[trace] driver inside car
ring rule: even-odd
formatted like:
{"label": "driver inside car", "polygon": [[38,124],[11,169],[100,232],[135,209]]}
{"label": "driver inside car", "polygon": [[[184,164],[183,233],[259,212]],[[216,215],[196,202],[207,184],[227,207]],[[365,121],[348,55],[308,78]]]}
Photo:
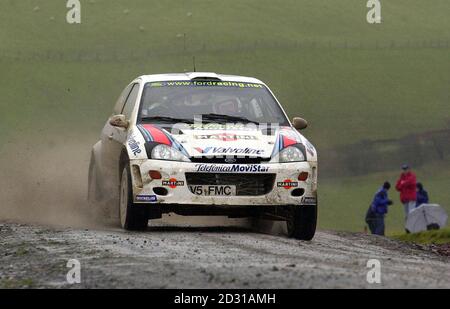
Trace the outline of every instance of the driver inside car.
{"label": "driver inside car", "polygon": [[241,107],[242,105],[238,98],[234,99],[227,99],[217,103],[213,105],[213,111],[215,114],[224,115],[236,116],[240,116]]}

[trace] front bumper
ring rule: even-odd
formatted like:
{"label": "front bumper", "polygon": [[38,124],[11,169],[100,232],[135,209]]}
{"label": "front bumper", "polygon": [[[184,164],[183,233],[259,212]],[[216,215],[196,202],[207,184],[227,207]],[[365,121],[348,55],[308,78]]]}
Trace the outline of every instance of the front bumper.
{"label": "front bumper", "polygon": [[[209,205],[230,207],[235,206],[244,206],[305,205],[317,205],[317,162],[307,162],[264,164],[208,164],[184,162],[178,162],[155,160],[132,160],[130,164],[133,184],[133,196],[135,204],[169,204],[192,205]],[[275,178],[273,185],[267,194],[260,195],[218,196],[201,196],[193,194],[190,190],[186,173],[193,173],[232,174],[236,176],[250,177],[262,174],[273,174]],[[148,175],[151,170],[160,172],[163,178],[158,180],[153,179]],[[298,181],[298,175],[303,172],[307,172],[309,176],[306,181]],[[161,189],[166,189],[166,195],[158,195]]]}

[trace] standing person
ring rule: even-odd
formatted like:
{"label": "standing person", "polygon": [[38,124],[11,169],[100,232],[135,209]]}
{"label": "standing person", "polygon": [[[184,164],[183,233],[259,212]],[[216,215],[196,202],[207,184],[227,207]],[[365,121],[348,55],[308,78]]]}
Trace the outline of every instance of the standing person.
{"label": "standing person", "polygon": [[429,197],[428,193],[424,188],[422,184],[423,183],[417,183],[417,196],[416,207],[418,207],[422,205],[423,204],[428,204],[429,202]]}
{"label": "standing person", "polygon": [[385,236],[385,217],[388,212],[388,207],[394,203],[388,198],[388,192],[392,186],[389,182],[385,182],[382,188],[377,191],[367,213],[366,217],[366,221],[372,234],[381,236]]}
{"label": "standing person", "polygon": [[405,217],[406,219],[409,214],[416,206],[417,195],[416,191],[416,187],[417,183],[416,176],[410,169],[409,165],[406,164],[401,167],[403,171],[396,185],[396,189],[400,192],[400,199],[404,206]]}

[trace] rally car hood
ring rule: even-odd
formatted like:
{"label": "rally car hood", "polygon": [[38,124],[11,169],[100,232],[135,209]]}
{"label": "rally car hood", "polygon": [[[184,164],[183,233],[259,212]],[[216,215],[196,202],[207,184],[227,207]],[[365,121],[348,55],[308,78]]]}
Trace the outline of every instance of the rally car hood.
{"label": "rally car hood", "polygon": [[290,127],[283,127],[272,130],[255,128],[238,128],[234,129],[224,128],[202,128],[186,127],[181,129],[173,130],[167,127],[149,124],[147,125],[139,125],[132,129],[129,137],[127,146],[136,158],[143,155],[145,151],[140,150],[142,146],[149,143],[157,143],[169,145],[177,149],[190,158],[225,156],[243,156],[251,158],[259,158],[268,159],[273,157],[283,149],[287,147],[300,144],[304,146],[308,160],[312,161],[316,159],[316,152],[313,146],[297,131]]}
{"label": "rally car hood", "polygon": [[171,135],[185,148],[190,157],[209,156],[224,156],[228,155],[233,156],[239,155],[249,157],[253,157],[270,158],[273,150],[276,136],[266,135],[261,131],[255,130],[209,130],[187,129],[180,132],[182,134],[175,134]]}

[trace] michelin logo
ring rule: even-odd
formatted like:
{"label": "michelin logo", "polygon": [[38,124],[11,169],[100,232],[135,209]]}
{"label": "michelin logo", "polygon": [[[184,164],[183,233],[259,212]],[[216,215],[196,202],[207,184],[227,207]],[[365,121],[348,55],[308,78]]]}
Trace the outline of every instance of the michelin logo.
{"label": "michelin logo", "polygon": [[197,172],[216,173],[263,173],[269,171],[269,167],[258,165],[240,165],[236,164],[232,165],[218,165],[212,164],[214,165],[202,164],[196,164]]}
{"label": "michelin logo", "polygon": [[155,195],[137,195],[136,197],[136,201],[141,202],[151,202],[149,203],[157,202],[157,196]]}

